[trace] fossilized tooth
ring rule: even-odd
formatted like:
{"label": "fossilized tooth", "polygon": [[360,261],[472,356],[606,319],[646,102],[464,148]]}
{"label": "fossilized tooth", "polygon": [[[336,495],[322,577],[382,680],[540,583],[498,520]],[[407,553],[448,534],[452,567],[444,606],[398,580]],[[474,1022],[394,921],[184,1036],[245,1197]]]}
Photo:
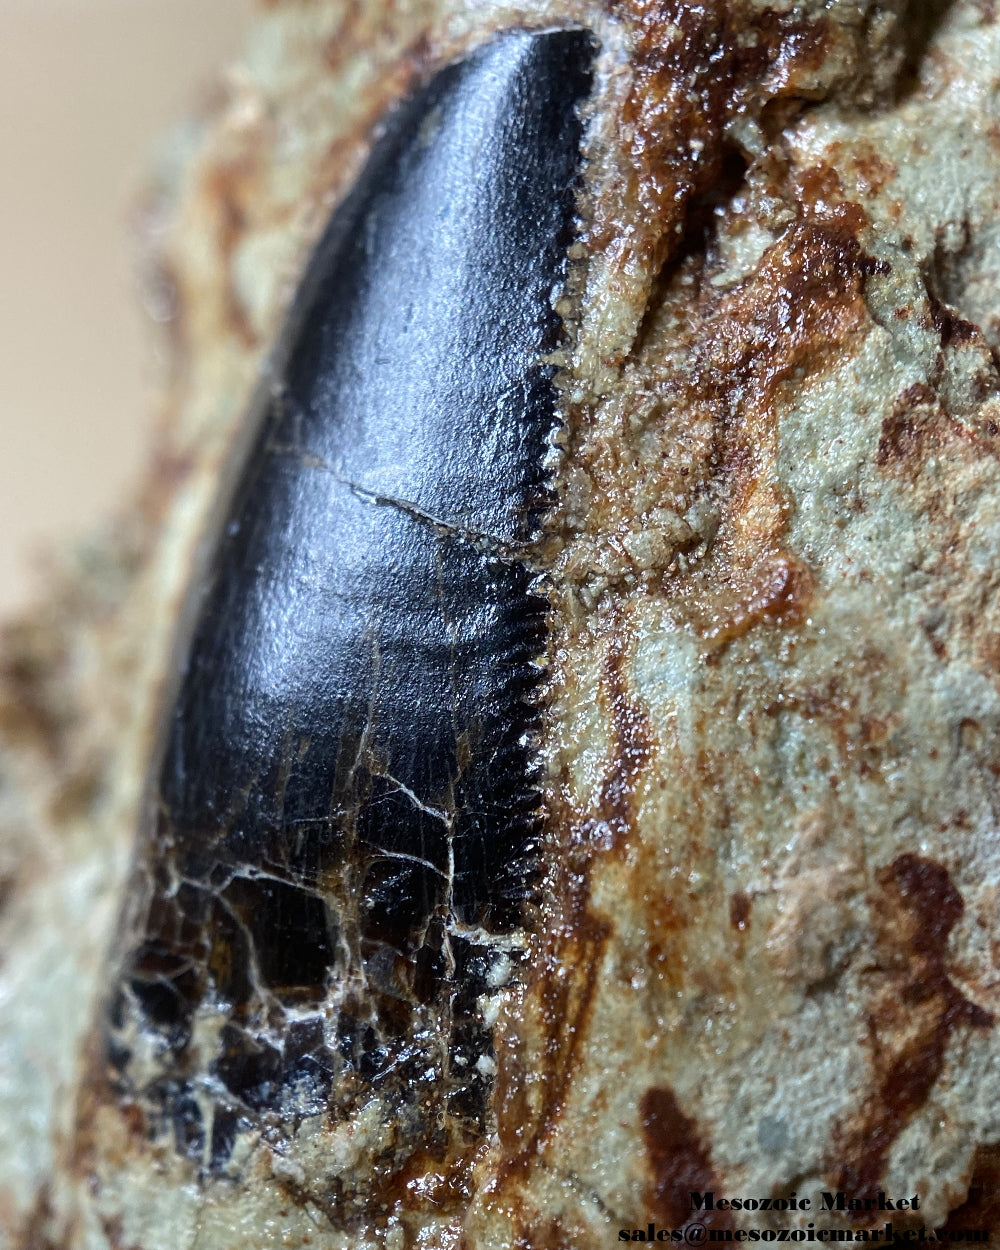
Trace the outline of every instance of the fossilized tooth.
{"label": "fossilized tooth", "polygon": [[582,131],[577,107],[588,86],[593,37],[581,30],[507,33],[442,71],[392,114],[356,185],[338,210],[311,260],[258,403],[192,599],[193,629],[184,641],[126,927],[136,935],[111,1007],[110,1053],[123,1095],[138,1098],[160,1134],[210,1169],[226,1165],[237,1132],[276,1112],[278,1125],[328,1108],[345,1118],[372,1095],[398,1101],[387,1150],[400,1162],[416,1150],[482,1140],[493,1066],[491,1034],[475,1005],[514,955],[535,873],[539,812],[532,744],[545,603],[532,592],[532,549],[556,411],[549,354],[559,340],[551,293],[564,279]]}

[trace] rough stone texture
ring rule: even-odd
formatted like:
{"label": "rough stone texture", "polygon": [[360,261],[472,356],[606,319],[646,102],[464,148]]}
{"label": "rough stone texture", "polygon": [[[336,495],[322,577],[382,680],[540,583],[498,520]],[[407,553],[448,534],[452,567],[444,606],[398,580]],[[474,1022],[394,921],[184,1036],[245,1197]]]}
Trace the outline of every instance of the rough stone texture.
{"label": "rough stone texture", "polygon": [[[738,1196],[828,1190],[922,1195],[921,1223],[996,1229],[1000,1090],[999,816],[1000,505],[1000,225],[1000,20],[989,0],[903,3],[634,0],[613,5],[338,4],[273,2],[213,113],[181,136],[150,211],[152,309],[168,328],[163,420],[153,466],[126,523],[68,570],[44,612],[4,634],[0,728],[0,1223],[11,1246],[134,1247],[596,1247],[611,1243],[621,1227],[683,1224],[690,1187]],[[477,1149],[454,1157],[416,1156],[350,1228],[332,1194],[368,1177],[388,1112],[375,1101],[348,1123],[317,1115],[245,1135],[228,1176],[212,1179],[107,1093],[96,1014],[176,617],[220,465],[312,239],[362,163],[371,124],[410,84],[498,27],[586,23],[602,43],[584,150],[589,162],[572,282],[559,307],[570,332],[560,363],[566,429],[551,463],[560,502],[548,520],[547,879],[522,968],[496,1004],[494,1118]],[[797,1215],[731,1212],[714,1217],[737,1228],[806,1222]]]}

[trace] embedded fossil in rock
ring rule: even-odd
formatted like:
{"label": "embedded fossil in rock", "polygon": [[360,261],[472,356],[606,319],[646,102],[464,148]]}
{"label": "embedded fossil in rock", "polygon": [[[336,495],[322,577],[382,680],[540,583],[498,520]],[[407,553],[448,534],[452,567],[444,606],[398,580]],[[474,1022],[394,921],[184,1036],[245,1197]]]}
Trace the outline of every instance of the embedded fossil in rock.
{"label": "embedded fossil in rock", "polygon": [[586,32],[507,33],[442,72],[396,112],[310,262],[281,349],[269,366],[234,487],[192,599],[197,622],[180,655],[181,674],[124,927],[132,942],[110,1010],[114,1097],[141,1108],[155,1140],[164,1135],[202,1167],[223,1172],[243,1136],[324,1112],[348,1123],[377,1098],[386,1126],[366,1167],[322,1196],[347,1224],[416,1152],[460,1153],[483,1143],[494,1058],[483,1007],[524,952],[524,907],[538,875],[537,713],[530,702],[543,649],[544,602],[532,588],[532,550],[545,487],[542,468],[555,422],[555,393],[543,355],[557,345],[550,291],[564,276],[580,140],[576,103],[585,92],[593,50]]}
{"label": "embedded fossil in rock", "polygon": [[[0,798],[4,1015],[0,1019],[0,1220],[16,1245],[166,1247],[601,1247],[631,1228],[682,1226],[693,1188],[725,1194],[920,1194],[895,1225],[980,1229],[995,1220],[1000,1108],[1000,816],[999,560],[1000,19],[982,0],[729,0],[501,5],[271,2],[231,95],[162,193],[157,280],[176,310],[164,432],[130,545],[113,548],[102,579],[72,578],[47,619],[6,638]],[[534,540],[530,495],[511,501],[489,477],[490,443],[471,445],[478,491],[453,508],[446,447],[416,497],[387,474],[413,469],[421,427],[400,426],[401,449],[314,433],[312,383],[326,357],[308,327],[351,327],[353,296],[328,323],[318,293],[393,253],[394,170],[435,169],[463,83],[521,53],[549,65],[526,112],[566,141],[548,217],[535,223],[547,281],[561,280],[559,235],[579,123],[583,169],[565,284],[550,295],[531,278],[531,333],[470,317],[469,337],[496,332],[538,384],[530,341],[552,352],[561,428],[548,482],[535,477],[550,417],[527,403],[525,458],[508,461],[519,486],[552,490]],[[435,663],[407,677],[458,714],[421,722],[419,742],[446,741],[442,755],[390,733],[399,716],[358,715],[304,658],[315,618],[284,615],[287,597],[316,586],[299,561],[334,567],[331,531],[285,540],[299,489],[372,535],[406,535],[407,571],[440,547],[453,615],[404,576],[399,593],[428,614],[430,637],[472,626],[476,603],[493,605],[493,622],[467,654],[468,700]],[[114,933],[169,643],[229,443],[301,274],[305,283],[259,420],[268,422],[215,525],[214,580],[187,624],[191,662],[175,696],[250,747],[238,813],[223,794],[179,785],[188,759],[198,777],[209,749],[183,711],[161,757],[162,809],[136,864],[153,874]],[[457,764],[492,766],[490,732],[509,747],[512,822],[483,811],[519,872],[460,858]],[[239,655],[293,687],[330,694],[331,723],[288,719],[258,735],[253,703],[217,704],[206,692],[241,686]],[[485,658],[508,644],[515,685],[541,638],[536,591],[545,595],[547,677],[532,711]],[[711,1211],[716,1233],[845,1220],[812,1212]],[[380,187],[370,231],[321,241],[331,272],[305,263],[333,208],[342,224]],[[521,256],[487,250],[467,270],[477,292]],[[441,381],[441,371],[400,394],[438,441],[451,428],[411,401]],[[336,638],[365,698],[378,687],[353,647],[351,630]],[[539,811],[525,786],[523,729],[537,734]],[[418,183],[427,202],[462,215],[443,178]],[[356,604],[380,603],[361,543]],[[109,1029],[91,1008],[109,982],[122,986]],[[479,694],[518,722],[475,725]],[[253,871],[241,869],[244,813],[254,815]],[[547,578],[532,588],[523,564],[525,538]],[[379,391],[378,359],[356,380],[360,392]],[[395,338],[423,331],[391,305]],[[269,615],[291,645],[268,655]],[[536,219],[497,209],[499,231]],[[371,638],[394,636],[390,601]],[[524,191],[540,168],[525,141]],[[263,512],[284,518],[267,537],[254,523]]]}

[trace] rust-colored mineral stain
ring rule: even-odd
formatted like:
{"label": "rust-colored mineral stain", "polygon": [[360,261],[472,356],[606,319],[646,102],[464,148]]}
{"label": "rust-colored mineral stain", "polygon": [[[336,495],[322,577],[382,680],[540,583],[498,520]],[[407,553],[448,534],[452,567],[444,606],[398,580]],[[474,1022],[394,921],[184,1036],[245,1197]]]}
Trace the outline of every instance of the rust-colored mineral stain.
{"label": "rust-colored mineral stain", "polygon": [[332,74],[341,73],[346,59],[345,48],[350,52],[364,46],[366,35],[366,17],[369,7],[361,0],[349,0],[338,7],[338,19],[335,30],[325,39],[322,50],[323,58]]}
{"label": "rust-colored mineral stain", "polygon": [[601,789],[601,815],[611,830],[616,845],[620,845],[634,826],[635,816],[635,796],[642,774],[648,765],[655,746],[655,740],[648,716],[629,693],[630,685],[625,668],[631,650],[624,629],[616,625],[610,635],[605,673],[606,703],[614,730],[614,745],[607,775]]}
{"label": "rust-colored mineral stain", "polygon": [[512,1250],[576,1250],[580,1243],[578,1237],[573,1234],[560,1218],[551,1218],[537,1223],[532,1222],[529,1228],[518,1231]]}
{"label": "rust-colored mineral stain", "polygon": [[238,248],[247,230],[246,203],[252,199],[251,183],[253,172],[250,157],[242,157],[211,172],[205,189],[206,203],[211,205],[216,218],[217,247],[226,280],[223,295],[225,303],[225,317],[230,329],[247,349],[253,350],[257,345],[257,333],[236,285],[235,260]]}
{"label": "rust-colored mineral stain", "polygon": [[986,1229],[993,1233],[1000,1228],[1000,1143],[977,1148],[973,1156],[968,1194],[965,1201],[951,1212],[943,1227],[948,1231],[970,1229]]}
{"label": "rust-colored mineral stain", "polygon": [[[948,977],[946,963],[949,934],[964,912],[964,902],[943,865],[912,853],[904,853],[876,873],[878,892],[872,902],[881,965],[888,971],[889,983],[875,995],[869,1014],[876,1088],[859,1121],[841,1131],[839,1156],[848,1160],[837,1173],[836,1187],[859,1196],[873,1196],[877,1193],[892,1144],[929,1096],[942,1070],[946,1048],[955,1027],[987,1028],[996,1023],[993,1014],[967,999]],[[899,1017],[902,1012],[916,1028],[900,1032]],[[872,1223],[873,1212],[858,1217]]]}
{"label": "rust-colored mineral stain", "polygon": [[[497,1041],[498,1069],[495,1100],[499,1138],[506,1158],[497,1173],[502,1176],[527,1170],[557,1127],[576,1072],[585,1057],[589,1024],[599,980],[595,972],[606,944],[613,933],[610,926],[588,912],[589,886],[585,876],[570,871],[561,886],[563,921],[547,938],[547,948],[538,964],[539,972],[527,1010],[534,1016],[543,1043],[526,1047],[526,1032],[501,1029]],[[529,1071],[535,1077],[530,1083],[524,1077]],[[531,1099],[540,1093],[540,1101],[536,1106]]]}
{"label": "rust-colored mineral stain", "polygon": [[53,1239],[53,1225],[54,1211],[50,1186],[46,1184],[39,1189],[32,1208],[28,1213],[14,1243],[20,1250],[59,1250],[61,1242]]}
{"label": "rust-colored mineral stain", "polygon": [[859,153],[851,162],[856,174],[859,193],[870,199],[877,196],[887,184],[898,176],[898,170],[892,162],[879,155],[873,148]]}
{"label": "rust-colored mineral stain", "polygon": [[74,709],[64,704],[60,694],[63,685],[58,679],[70,660],[64,642],[57,629],[33,628],[26,624],[14,622],[0,630],[3,658],[0,664],[0,732],[11,741],[40,754],[49,762],[58,764],[65,759],[70,731],[76,718]]}
{"label": "rust-colored mineral stain", "polygon": [[142,1250],[141,1244],[133,1241],[126,1241],[124,1223],[123,1219],[119,1216],[105,1216],[100,1216],[100,1222],[110,1250]]}
{"label": "rust-colored mineral stain", "polygon": [[740,396],[740,407],[762,410],[772,402],[777,388],[801,365],[812,375],[869,319],[862,297],[865,279],[880,270],[880,263],[864,253],[856,237],[860,225],[818,215],[793,224],[765,254],[753,278],[724,299],[705,325],[699,353],[701,365],[698,387],[704,399],[730,410],[733,396]]}
{"label": "rust-colored mineral stain", "polygon": [[162,444],[155,448],[147,475],[147,487],[142,500],[142,519],[149,532],[157,525],[162,524],[172,504],[189,479],[195,474],[197,467],[194,455],[188,450],[179,450]]}
{"label": "rust-colored mineral stain", "polygon": [[752,900],[744,891],[737,891],[730,897],[730,925],[737,933],[744,933],[749,928],[752,909]]}
{"label": "rust-colored mineral stain", "polygon": [[734,51],[737,81],[763,80],[763,92],[771,101],[793,97],[803,88],[803,77],[821,67],[830,45],[830,26],[825,16],[806,19],[794,10],[781,12],[772,8],[761,10],[756,16],[755,30],[756,42],[737,42]]}
{"label": "rust-colored mineral stain", "polygon": [[472,1191],[472,1173],[478,1147],[473,1144],[463,1149],[450,1148],[452,1143],[430,1142],[428,1149],[415,1151],[397,1171],[388,1163],[378,1171],[373,1188],[372,1202],[387,1211],[453,1216],[457,1221],[467,1205]]}
{"label": "rust-colored mineral stain", "polygon": [[934,391],[926,383],[917,383],[908,387],[897,396],[891,413],[883,419],[875,459],[878,466],[884,470],[905,464],[918,454],[929,433],[931,424],[942,416],[938,399]]}
{"label": "rust-colored mineral stain", "polygon": [[[622,128],[629,137],[627,178],[617,194],[598,204],[591,236],[595,250],[606,251],[614,243],[618,266],[624,270],[637,263],[659,268],[675,240],[673,227],[683,219],[689,197],[716,178],[721,165],[721,134],[727,115],[728,97],[732,89],[733,57],[728,4],[718,2],[694,6],[678,0],[626,0],[611,6],[614,13],[634,23],[633,82],[622,112]],[[625,217],[636,217],[640,224],[630,239],[621,228]]]}
{"label": "rust-colored mineral stain", "polygon": [[942,346],[946,348],[972,342],[985,343],[984,336],[979,326],[963,317],[955,310],[937,298],[932,291],[928,292],[933,324],[941,339]]}
{"label": "rust-colored mineral stain", "polygon": [[[645,933],[645,968],[666,988],[681,990],[688,969],[685,955],[687,934],[694,924],[689,900],[685,897],[664,895],[647,896],[643,900],[642,914]],[[648,889],[648,881],[656,880],[660,865],[652,862],[657,856],[650,854],[641,856],[633,877],[637,890]]]}
{"label": "rust-colored mineral stain", "polygon": [[[523,1170],[555,1130],[586,1045],[589,1021],[600,979],[594,974],[613,928],[590,910],[590,875],[596,853],[623,849],[635,823],[634,796],[656,744],[645,712],[631,699],[625,668],[630,651],[630,638],[622,623],[615,621],[609,631],[608,657],[601,696],[614,729],[610,768],[601,788],[599,815],[611,839],[595,839],[584,832],[596,823],[591,815],[582,816],[563,806],[555,795],[550,798],[552,828],[566,832],[559,854],[550,859],[549,894],[558,922],[551,924],[537,966],[540,971],[526,1009],[535,1015],[544,1040],[543,1052],[527,1059],[515,1037],[501,1033],[498,1055],[497,1099],[499,1136],[508,1157],[503,1172]],[[544,1081],[527,1084],[521,1079],[524,1070],[544,1072]]]}
{"label": "rust-colored mineral stain", "polygon": [[[999,456],[995,440],[998,427],[994,421],[985,421],[980,428],[973,428],[947,411],[936,391],[927,383],[916,383],[901,391],[895,399],[891,413],[883,419],[874,462],[884,473],[903,479],[912,486],[925,487],[922,471],[929,457],[943,457],[953,462],[960,457],[965,461]],[[944,496],[934,498],[933,511],[936,519],[953,525],[954,500]],[[955,326],[972,326],[957,318],[940,331],[944,345],[949,335],[956,336],[965,332]],[[981,333],[977,327],[971,327],[978,343]],[[959,340],[952,336],[951,344]],[[948,545],[942,541],[942,550]]]}
{"label": "rust-colored mineral stain", "polygon": [[964,912],[964,904],[946,869],[938,863],[910,852],[897,857],[890,865],[879,870],[877,880],[881,889],[896,897],[894,901],[906,911],[912,920],[911,946],[914,952],[934,962],[936,971],[942,971],[947,937]]}
{"label": "rust-colored mineral stain", "polygon": [[611,0],[610,11],[633,27],[632,82],[622,109],[621,127],[626,139],[626,167],[619,185],[597,203],[589,237],[594,250],[612,256],[615,267],[624,273],[659,271],[684,238],[684,223],[696,198],[718,185],[730,150],[725,139],[726,124],[739,113],[758,114],[766,103],[785,100],[785,121],[795,112],[803,78],[822,63],[831,36],[829,19],[804,21],[801,16],[764,9],[751,18],[726,0],[693,5],[683,0]]}
{"label": "rust-colored mineral stain", "polygon": [[[692,1191],[713,1190],[716,1184],[709,1151],[700,1138],[695,1121],[684,1113],[671,1089],[664,1087],[652,1087],[644,1094],[640,1106],[641,1124],[648,1162],[652,1176],[650,1211],[666,1226],[680,1228],[692,1219],[690,1195]],[[712,1228],[732,1228],[731,1220],[727,1212],[714,1211],[707,1214],[698,1212],[696,1221]]]}
{"label": "rust-colored mineral stain", "polygon": [[813,587],[813,578],[808,566],[787,552],[780,552],[758,564],[745,584],[734,586],[728,594],[725,589],[717,594],[708,613],[699,622],[703,636],[713,646],[713,659],[718,659],[718,649],[748,633],[754,627],[767,621],[780,626],[796,624],[804,617]]}
{"label": "rust-colored mineral stain", "polygon": [[870,323],[864,299],[864,283],[878,265],[863,252],[852,230],[838,219],[818,217],[795,222],[767,252],[752,278],[722,298],[706,292],[697,334],[692,339],[693,373],[685,394],[685,408],[695,413],[708,412],[714,415],[715,447],[710,464],[710,488],[722,502],[719,528],[705,559],[690,573],[679,569],[666,577],[664,588],[677,622],[691,627],[717,650],[760,624],[793,625],[804,617],[814,586],[809,566],[782,545],[791,511],[776,482],[777,410],[782,389],[796,376],[819,376]]}

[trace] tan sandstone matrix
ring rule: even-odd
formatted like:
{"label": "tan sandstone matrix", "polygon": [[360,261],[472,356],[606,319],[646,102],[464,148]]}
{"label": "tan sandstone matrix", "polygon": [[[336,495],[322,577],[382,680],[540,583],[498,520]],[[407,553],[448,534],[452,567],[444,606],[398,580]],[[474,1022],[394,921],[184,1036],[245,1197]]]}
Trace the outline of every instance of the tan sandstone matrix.
{"label": "tan sandstone matrix", "polygon": [[[152,177],[146,242],[148,280],[167,310],[162,408],[146,477],[86,565],[68,562],[46,602],[0,635],[0,1242],[12,1250],[596,1250],[620,1243],[1000,1237],[1000,12],[992,0],[264,0],[242,63]],[[321,614],[314,638],[297,562],[330,533],[332,577],[345,577],[350,542],[327,522],[298,534],[299,498],[321,487],[358,529],[393,519],[357,688],[350,662],[336,669],[336,715],[363,703],[367,720],[300,730],[290,657],[346,632],[348,608]],[[347,469],[368,431],[392,466],[441,453],[434,489],[490,453],[510,413],[540,412],[511,455],[537,458],[507,522],[479,525],[477,507],[495,485],[488,472],[438,508]],[[462,259],[439,307],[436,285],[475,197],[459,191],[495,138],[538,114],[523,161],[501,167],[505,209],[492,191],[476,238],[535,238],[556,279],[484,313],[469,292],[502,287],[525,242]],[[394,763],[396,744],[424,723],[427,654],[401,572],[409,534],[436,570],[419,604],[446,602],[454,741],[414,752],[417,772],[447,757],[449,782],[426,793]],[[321,352],[310,327],[347,325],[334,354],[337,458],[284,437],[313,414],[294,388]],[[520,374],[481,417],[471,399],[420,436],[414,396],[453,374],[489,388],[508,344],[529,343]],[[462,662],[466,624],[478,646],[481,584],[514,616],[519,668],[504,635],[481,664],[499,692],[484,712]],[[218,736],[245,713],[269,762],[224,764]],[[216,609],[231,553],[281,514],[273,569],[247,554]],[[296,778],[318,758],[328,806],[319,816],[296,808]],[[382,742],[380,685],[402,664],[402,711]],[[354,397],[400,368],[383,425]],[[217,696],[224,641],[252,656]],[[404,325],[435,367],[415,364],[388,326]],[[184,718],[217,699],[217,727],[199,733]],[[370,642],[382,605],[403,643]],[[523,769],[500,797],[489,788],[500,765]],[[535,173],[562,142],[570,173]],[[422,235],[425,183],[441,227]],[[545,224],[545,198],[565,204],[563,226]]]}

